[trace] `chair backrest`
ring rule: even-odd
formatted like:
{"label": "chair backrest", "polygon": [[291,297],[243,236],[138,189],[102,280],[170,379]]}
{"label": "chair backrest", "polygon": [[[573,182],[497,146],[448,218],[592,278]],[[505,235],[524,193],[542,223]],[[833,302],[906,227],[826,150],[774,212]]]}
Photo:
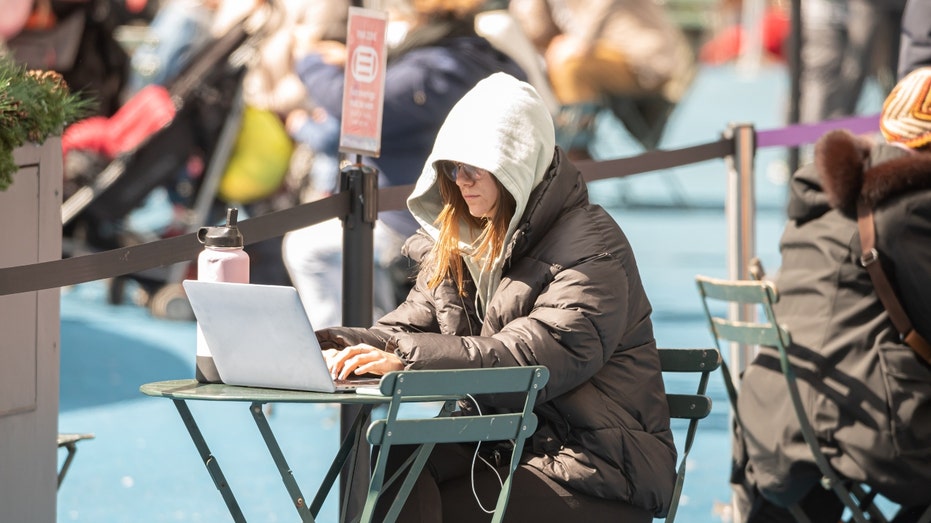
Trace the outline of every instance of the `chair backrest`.
{"label": "chair backrest", "polygon": [[689,420],[683,454],[680,459],[673,495],[665,521],[670,523],[674,521],[685,478],[686,460],[696,434],[698,421],[710,415],[713,400],[705,394],[710,373],[718,369],[722,361],[719,351],[713,348],[660,348],[659,352],[662,372],[667,373],[698,373],[698,382],[695,394],[666,391],[671,418]]}
{"label": "chair backrest", "polygon": [[[385,418],[373,421],[370,425],[367,434],[368,443],[380,447],[372,475],[369,491],[361,517],[361,521],[370,521],[381,490],[400,478],[402,471],[407,470],[403,483],[384,521],[390,522],[395,520],[436,443],[497,441],[512,440],[514,445],[508,474],[504,481],[496,504],[493,522],[501,521],[509,497],[512,475],[519,462],[525,439],[537,429],[537,419],[533,412],[537,394],[548,381],[549,370],[542,366],[527,366],[483,369],[400,371],[386,374],[379,385],[381,394],[392,398]],[[398,418],[398,411],[403,403],[459,399],[477,395],[519,393],[523,395],[523,409],[519,412],[501,414],[485,413],[469,416],[448,416],[452,408],[446,408],[435,418]],[[390,445],[420,444],[419,450],[412,455],[400,472],[385,481],[386,464]]]}
{"label": "chair backrest", "polygon": [[[780,299],[773,282],[753,280],[722,280],[699,275],[696,280],[713,338],[720,352],[722,340],[747,345],[775,347],[778,352],[781,370],[786,382],[790,398],[804,438],[823,477],[822,484],[832,489],[848,509],[852,519],[859,522],[888,521],[873,501],[874,494],[869,492],[867,486],[857,484],[841,478],[831,466],[823,452],[803,405],[796,378],[787,350],[791,343],[791,336],[789,330],[777,322],[773,306]],[[756,314],[763,313],[760,319],[748,318],[737,319],[727,317],[727,310],[734,307],[716,308],[711,302],[728,305],[752,306],[757,308]],[[741,424],[741,417],[737,407],[737,389],[726,363],[722,363],[722,371],[736,421]],[[808,519],[797,506],[788,507],[801,522]],[[927,515],[931,518],[931,508]]]}

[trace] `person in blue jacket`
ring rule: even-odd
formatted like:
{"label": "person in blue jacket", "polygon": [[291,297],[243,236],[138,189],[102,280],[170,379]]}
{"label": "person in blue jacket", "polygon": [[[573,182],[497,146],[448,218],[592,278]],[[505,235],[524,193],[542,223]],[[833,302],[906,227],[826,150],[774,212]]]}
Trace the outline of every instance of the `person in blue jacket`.
{"label": "person in blue jacket", "polygon": [[[413,185],[431,150],[438,131],[448,112],[459,99],[482,79],[495,72],[505,72],[521,79],[527,77],[516,63],[475,33],[474,18],[484,4],[484,0],[416,0],[401,6],[407,8],[405,13],[394,13],[402,23],[391,22],[388,37],[399,42],[389,48],[381,136],[381,155],[377,158],[363,158],[363,162],[377,168],[379,187]],[[299,291],[313,325],[319,328],[341,324],[342,238],[340,221],[336,219],[291,232],[284,237],[283,258],[293,283]],[[332,134],[337,128],[327,117],[339,122],[344,85],[345,44],[332,41],[310,43],[306,56],[296,61],[296,72],[308,89],[316,108],[313,116],[295,130],[294,135],[320,130],[328,124]],[[375,228],[375,318],[397,306],[396,286],[389,274],[399,258],[402,242],[417,230],[417,223],[407,210],[380,212]],[[317,190],[322,195],[336,192],[336,173]],[[337,142],[330,134],[329,153],[335,155]],[[404,36],[397,37],[398,27]]]}

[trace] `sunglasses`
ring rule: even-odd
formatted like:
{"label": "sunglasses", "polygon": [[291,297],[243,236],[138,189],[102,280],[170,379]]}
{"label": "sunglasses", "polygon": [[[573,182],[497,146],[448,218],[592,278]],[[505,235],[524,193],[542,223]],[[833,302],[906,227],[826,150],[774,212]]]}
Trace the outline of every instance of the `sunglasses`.
{"label": "sunglasses", "polygon": [[451,165],[444,169],[443,170],[447,177],[455,183],[461,174],[468,182],[474,182],[486,175],[486,171],[470,165],[459,162],[452,162]]}

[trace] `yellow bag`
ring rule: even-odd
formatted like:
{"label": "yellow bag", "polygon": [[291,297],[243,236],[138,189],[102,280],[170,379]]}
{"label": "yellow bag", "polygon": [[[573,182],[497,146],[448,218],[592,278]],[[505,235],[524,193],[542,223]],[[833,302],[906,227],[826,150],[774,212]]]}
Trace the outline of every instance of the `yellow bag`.
{"label": "yellow bag", "polygon": [[288,169],[294,144],[288,135],[280,118],[275,114],[269,111],[247,106],[244,111],[238,137],[224,174],[220,181],[218,192],[219,197],[225,201],[245,204],[265,198],[271,195],[280,187]]}

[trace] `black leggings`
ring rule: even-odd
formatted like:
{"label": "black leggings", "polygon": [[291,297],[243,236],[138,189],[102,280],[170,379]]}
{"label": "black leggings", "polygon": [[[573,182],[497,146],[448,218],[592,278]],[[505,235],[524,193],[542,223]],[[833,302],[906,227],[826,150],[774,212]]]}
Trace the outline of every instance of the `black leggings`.
{"label": "black leggings", "polygon": [[[491,515],[482,511],[474,497],[470,475],[475,444],[440,444],[435,447],[400,514],[398,522],[474,523],[491,520]],[[608,522],[649,523],[653,520],[651,513],[623,502],[593,497],[568,490],[529,466],[521,465],[515,472],[504,521],[509,522],[561,522],[574,521],[590,523]],[[490,511],[494,510],[500,490],[498,479],[493,470],[480,459],[476,459],[474,479],[475,490],[483,506]],[[391,476],[416,447],[412,446],[393,446],[390,450],[386,478]],[[374,521],[382,521],[399,488],[400,480],[382,492],[376,511]],[[507,462],[496,470],[505,480]]]}

